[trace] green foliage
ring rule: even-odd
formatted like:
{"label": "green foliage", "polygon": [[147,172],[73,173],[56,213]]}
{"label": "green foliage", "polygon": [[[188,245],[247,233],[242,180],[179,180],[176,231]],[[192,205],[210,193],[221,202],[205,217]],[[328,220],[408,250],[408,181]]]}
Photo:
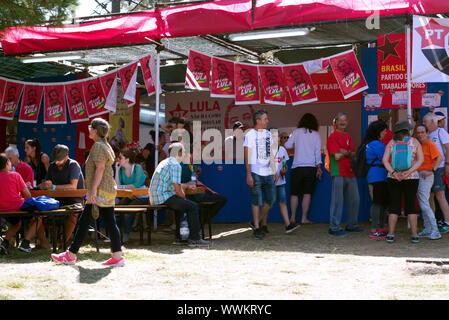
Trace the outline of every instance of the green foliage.
{"label": "green foliage", "polygon": [[59,25],[66,19],[70,17],[78,4],[78,0],[0,0],[0,30],[4,30],[6,27],[27,25],[25,26],[46,25]]}

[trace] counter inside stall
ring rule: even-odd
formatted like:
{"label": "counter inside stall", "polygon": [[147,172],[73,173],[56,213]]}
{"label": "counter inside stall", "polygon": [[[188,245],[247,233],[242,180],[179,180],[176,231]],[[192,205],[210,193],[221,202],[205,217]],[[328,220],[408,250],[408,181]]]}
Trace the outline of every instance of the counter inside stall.
{"label": "counter inside stall", "polygon": [[[213,218],[212,222],[224,222],[228,223],[237,222],[248,222],[252,220],[251,205],[251,199],[249,189],[246,183],[246,173],[244,164],[218,164],[214,163],[209,165],[203,163],[201,166],[201,175],[199,180],[216,192],[217,192],[227,197],[228,201],[217,216]],[[308,217],[311,222],[329,223],[329,214],[331,191],[332,188],[330,174],[323,168],[323,177],[318,181],[313,195]],[[371,201],[369,195],[368,186],[365,179],[358,179],[358,183],[360,198],[359,217],[359,221],[368,221],[370,216],[370,209]],[[268,222],[283,222],[277,201],[268,214]],[[291,214],[289,201],[290,197],[290,177],[292,161],[292,157],[288,162],[289,170],[286,176],[287,205],[289,209],[289,215]],[[301,206],[299,206],[296,217],[296,221],[300,221],[301,217]],[[346,222],[346,210],[344,207],[342,223]]]}

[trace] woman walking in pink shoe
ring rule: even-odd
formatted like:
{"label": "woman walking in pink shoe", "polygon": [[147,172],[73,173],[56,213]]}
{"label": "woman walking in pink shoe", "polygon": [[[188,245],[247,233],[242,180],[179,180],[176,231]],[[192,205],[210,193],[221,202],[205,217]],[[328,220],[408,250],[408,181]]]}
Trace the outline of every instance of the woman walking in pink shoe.
{"label": "woman walking in pink shoe", "polygon": [[101,215],[111,239],[111,258],[103,263],[104,266],[124,266],[124,258],[122,257],[120,232],[115,219],[114,212],[114,207],[117,190],[116,184],[113,175],[112,165],[115,160],[115,155],[113,150],[106,138],[110,129],[108,122],[101,118],[94,118],[89,127],[89,137],[95,142],[91,149],[86,162],[85,170],[86,174],[85,180],[88,191],[86,198],[87,202],[79,220],[73,242],[66,252],[59,254],[52,254],[52,260],[66,264],[75,264],[78,251],[87,235],[90,223],[93,217],[95,219]]}

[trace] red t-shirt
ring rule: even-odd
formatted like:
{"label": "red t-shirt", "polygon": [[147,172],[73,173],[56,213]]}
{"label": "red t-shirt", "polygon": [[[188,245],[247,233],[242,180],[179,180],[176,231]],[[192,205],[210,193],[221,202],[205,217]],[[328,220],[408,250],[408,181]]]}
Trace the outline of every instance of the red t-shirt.
{"label": "red t-shirt", "polygon": [[16,172],[0,172],[0,184],[2,187],[2,192],[0,192],[0,212],[15,211],[19,211],[25,200],[20,193],[23,189],[27,188],[20,174]]}
{"label": "red t-shirt", "polygon": [[34,179],[34,173],[30,165],[27,164],[22,161],[20,161],[18,166],[15,169],[16,172],[20,174],[23,179],[25,183],[30,182],[30,183],[34,188],[35,186],[33,185]]}
{"label": "red t-shirt", "polygon": [[387,129],[386,128],[386,133],[383,139],[381,140],[384,145],[387,145],[390,141],[391,140],[392,140],[394,134],[391,130]]}
{"label": "red t-shirt", "polygon": [[355,177],[351,169],[351,162],[350,158],[346,157],[342,159],[337,161],[335,158],[334,153],[340,152],[340,149],[351,151],[355,150],[352,139],[349,133],[345,132],[344,134],[336,130],[328,137],[328,138],[326,147],[330,156],[330,162],[331,176]]}

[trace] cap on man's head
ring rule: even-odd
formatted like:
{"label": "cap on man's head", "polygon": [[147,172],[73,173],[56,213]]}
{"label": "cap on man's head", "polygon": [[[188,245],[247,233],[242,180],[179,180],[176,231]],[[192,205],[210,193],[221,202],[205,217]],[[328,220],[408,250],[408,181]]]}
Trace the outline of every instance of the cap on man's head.
{"label": "cap on man's head", "polygon": [[55,146],[52,153],[52,157],[54,161],[61,161],[65,159],[69,152],[69,148],[65,145],[59,144]]}
{"label": "cap on man's head", "polygon": [[439,121],[445,119],[446,117],[444,113],[439,111],[437,112],[435,112],[436,117],[437,115],[437,120]]}
{"label": "cap on man's head", "polygon": [[406,120],[399,120],[399,121],[395,123],[394,128],[394,133],[396,133],[405,130],[411,130],[413,129],[413,125],[408,122],[410,121]]}
{"label": "cap on man's head", "polygon": [[233,130],[237,129],[235,128],[239,128],[241,129],[243,128],[243,124],[239,121],[236,121],[233,125]]}

